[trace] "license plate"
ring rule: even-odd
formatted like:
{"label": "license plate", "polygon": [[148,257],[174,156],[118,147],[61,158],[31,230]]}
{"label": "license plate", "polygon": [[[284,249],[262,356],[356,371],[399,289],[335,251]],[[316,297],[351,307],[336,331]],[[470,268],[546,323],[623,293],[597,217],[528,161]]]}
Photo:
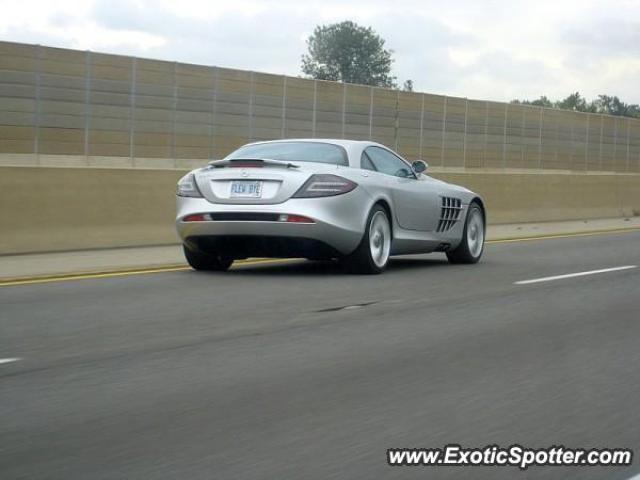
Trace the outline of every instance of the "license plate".
{"label": "license plate", "polygon": [[231,184],[230,197],[255,198],[261,198],[262,194],[263,181],[233,181]]}

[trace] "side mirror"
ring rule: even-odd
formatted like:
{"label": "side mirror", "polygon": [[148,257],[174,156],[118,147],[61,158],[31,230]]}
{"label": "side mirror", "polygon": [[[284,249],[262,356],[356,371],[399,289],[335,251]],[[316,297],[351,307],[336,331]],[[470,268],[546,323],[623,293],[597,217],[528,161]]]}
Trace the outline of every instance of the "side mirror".
{"label": "side mirror", "polygon": [[420,174],[427,170],[428,166],[427,163],[421,160],[417,160],[412,163],[412,167],[413,171],[417,174]]}

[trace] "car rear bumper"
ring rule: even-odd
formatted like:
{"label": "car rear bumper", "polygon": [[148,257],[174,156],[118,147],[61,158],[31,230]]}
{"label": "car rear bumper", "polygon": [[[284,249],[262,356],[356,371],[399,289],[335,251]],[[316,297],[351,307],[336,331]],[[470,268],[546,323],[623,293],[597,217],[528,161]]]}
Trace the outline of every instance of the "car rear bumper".
{"label": "car rear bumper", "polygon": [[[247,256],[272,256],[276,257],[299,256],[332,256],[349,254],[357,247],[362,238],[365,226],[368,199],[366,193],[357,189],[347,194],[333,197],[306,199],[291,199],[280,204],[270,205],[246,205],[214,204],[203,198],[177,197],[177,211],[176,226],[179,236],[184,242],[200,249],[223,249],[234,252],[234,257],[247,250]],[[311,218],[314,223],[290,223],[278,221],[279,215],[297,215]],[[210,214],[215,220],[184,222],[185,217],[194,214]]]}

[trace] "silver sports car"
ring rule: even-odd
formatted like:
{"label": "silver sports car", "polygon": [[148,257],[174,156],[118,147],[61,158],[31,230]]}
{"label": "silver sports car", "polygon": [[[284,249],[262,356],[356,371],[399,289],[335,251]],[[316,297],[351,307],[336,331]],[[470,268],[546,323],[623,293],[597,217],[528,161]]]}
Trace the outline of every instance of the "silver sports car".
{"label": "silver sports car", "polygon": [[189,172],[177,185],[177,230],[183,242],[186,259],[193,268],[199,270],[227,270],[235,260],[250,257],[299,257],[311,259],[338,259],[351,271],[363,273],[379,273],[384,270],[391,255],[444,252],[452,263],[476,263],[483,253],[486,215],[483,202],[479,195],[465,188],[434,179],[424,173],[428,165],[419,160],[411,164],[385,146],[369,141],[297,139],[261,142],[245,145],[223,159],[210,162],[208,166]]}

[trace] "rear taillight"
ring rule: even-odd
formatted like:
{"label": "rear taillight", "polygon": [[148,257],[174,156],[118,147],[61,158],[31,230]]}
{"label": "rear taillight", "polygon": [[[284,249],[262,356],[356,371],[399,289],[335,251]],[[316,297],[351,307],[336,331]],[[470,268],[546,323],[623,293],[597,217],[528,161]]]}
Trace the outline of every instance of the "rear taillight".
{"label": "rear taillight", "polygon": [[210,215],[208,214],[191,214],[182,218],[183,223],[184,222],[195,222],[210,221],[211,219]]}
{"label": "rear taillight", "polygon": [[314,174],[305,183],[293,196],[293,198],[308,198],[332,196],[339,195],[350,192],[356,188],[357,184],[340,176],[328,174]]}
{"label": "rear taillight", "polygon": [[199,190],[193,173],[189,173],[180,179],[177,185],[176,191],[176,195],[184,197],[195,197],[202,198],[202,194]]}

